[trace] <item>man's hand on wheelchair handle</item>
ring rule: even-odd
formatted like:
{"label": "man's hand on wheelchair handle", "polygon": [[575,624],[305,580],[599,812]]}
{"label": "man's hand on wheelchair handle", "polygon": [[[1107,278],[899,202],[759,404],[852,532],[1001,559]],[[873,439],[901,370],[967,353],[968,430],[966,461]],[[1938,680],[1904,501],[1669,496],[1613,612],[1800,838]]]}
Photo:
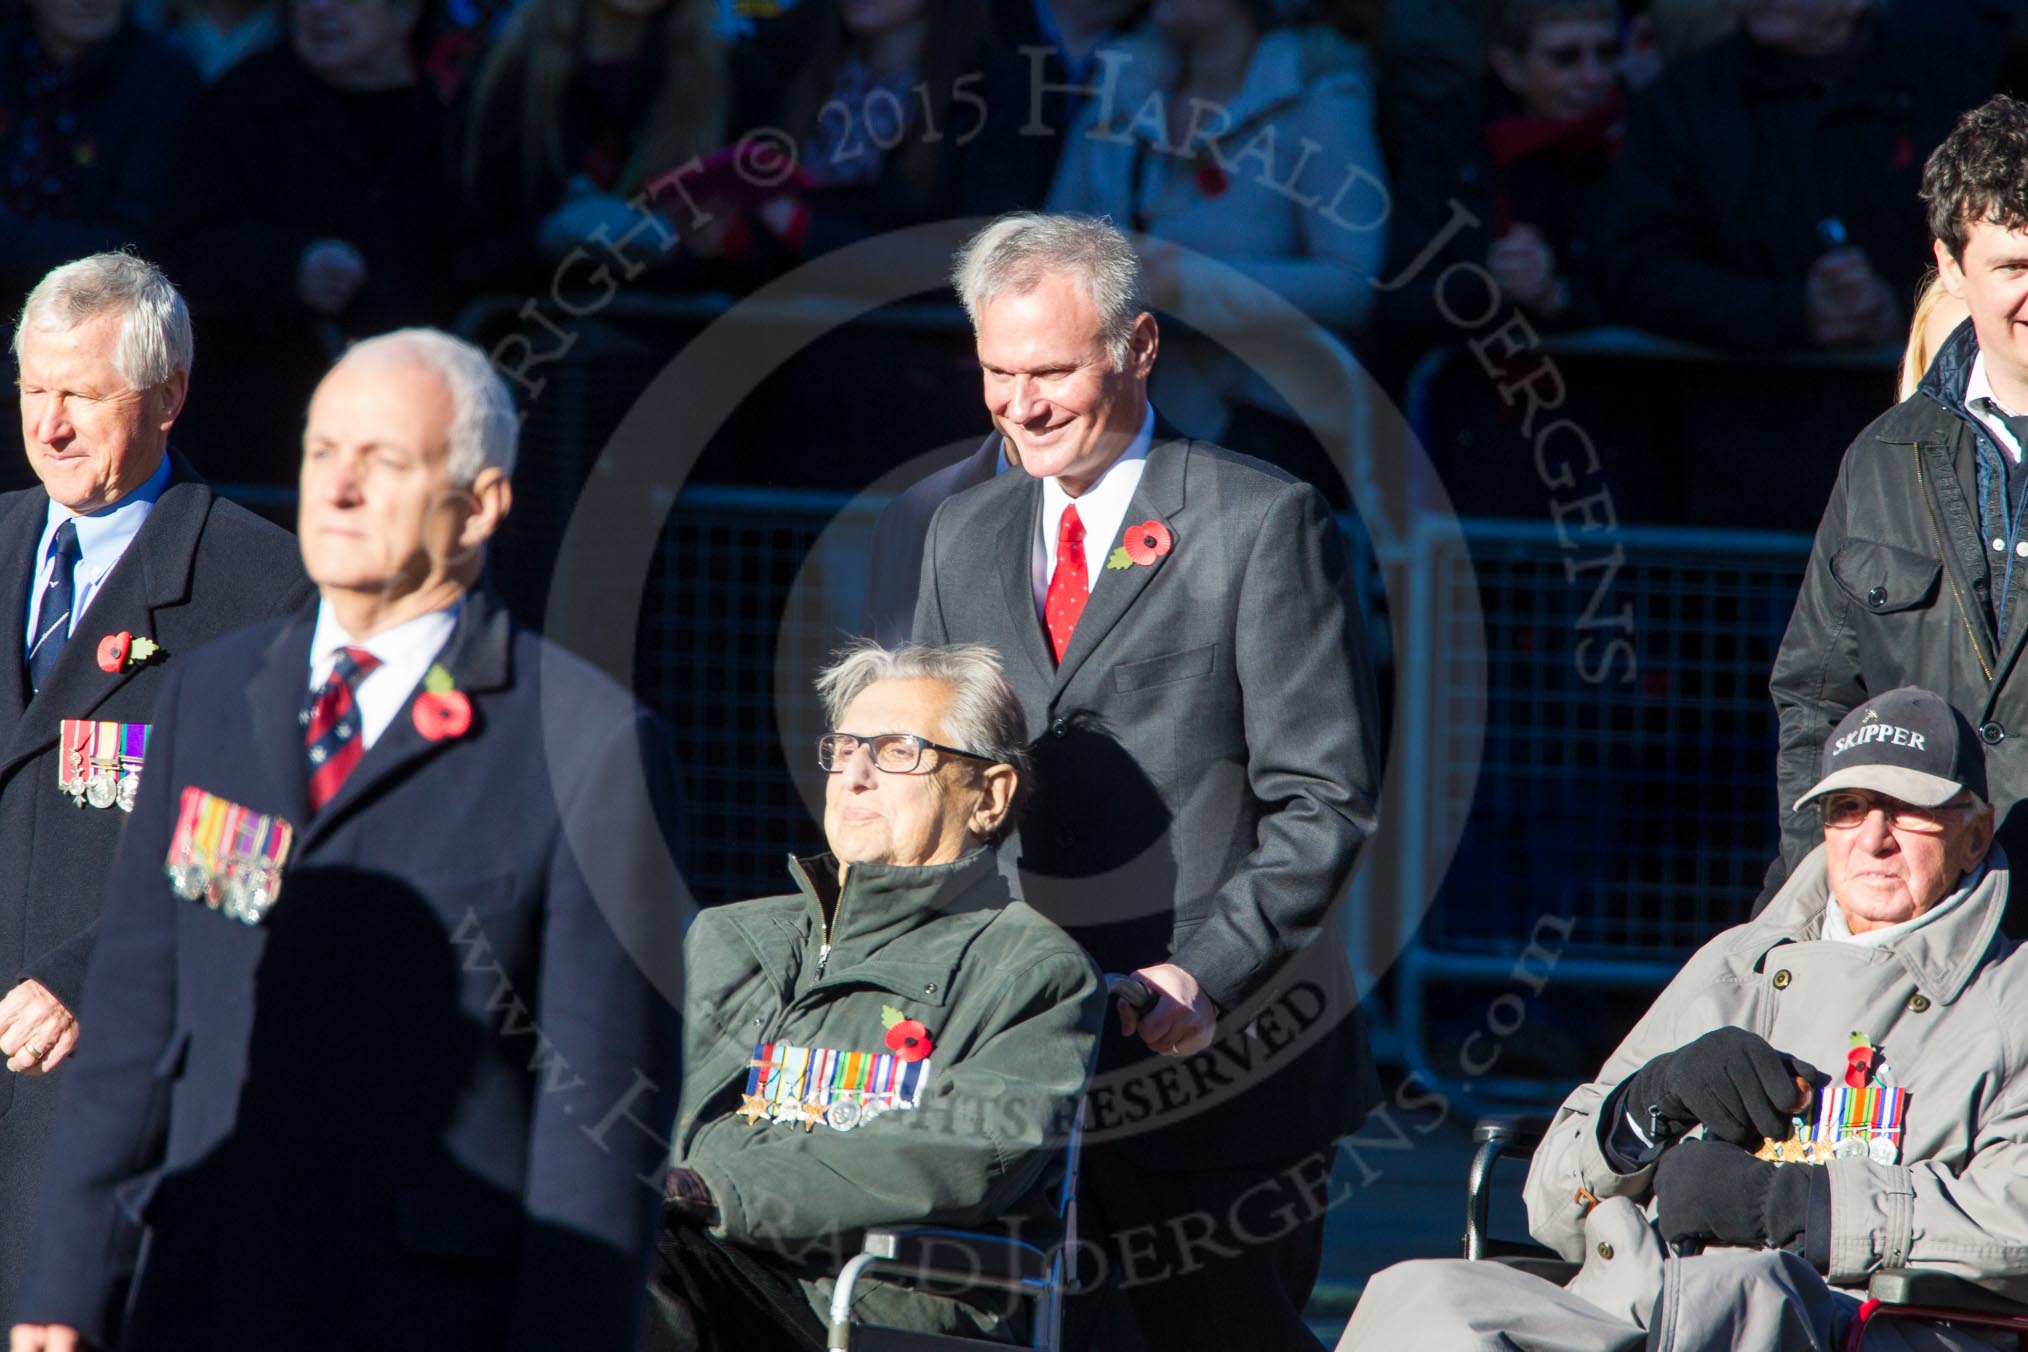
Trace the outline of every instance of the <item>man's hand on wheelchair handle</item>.
{"label": "man's hand on wheelchair handle", "polygon": [[1156,994],[1155,1004],[1141,1013],[1125,1000],[1116,1001],[1121,1036],[1138,1036],[1152,1049],[1160,1054],[1182,1056],[1205,1050],[1214,1038],[1217,1008],[1188,971],[1170,962],[1142,968],[1132,974]]}

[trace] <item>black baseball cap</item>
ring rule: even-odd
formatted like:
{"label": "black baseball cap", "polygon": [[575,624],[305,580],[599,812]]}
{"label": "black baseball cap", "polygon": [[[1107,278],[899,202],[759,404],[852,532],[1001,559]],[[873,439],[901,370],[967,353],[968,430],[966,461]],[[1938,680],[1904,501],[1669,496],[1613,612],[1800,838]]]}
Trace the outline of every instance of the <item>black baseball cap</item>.
{"label": "black baseball cap", "polygon": [[1825,794],[1844,789],[1867,789],[1916,806],[1935,807],[1968,789],[1983,801],[1987,795],[1983,751],[1965,718],[1937,694],[1910,685],[1889,691],[1851,710],[1827,739],[1820,757],[1820,780],[1793,804],[1796,810]]}

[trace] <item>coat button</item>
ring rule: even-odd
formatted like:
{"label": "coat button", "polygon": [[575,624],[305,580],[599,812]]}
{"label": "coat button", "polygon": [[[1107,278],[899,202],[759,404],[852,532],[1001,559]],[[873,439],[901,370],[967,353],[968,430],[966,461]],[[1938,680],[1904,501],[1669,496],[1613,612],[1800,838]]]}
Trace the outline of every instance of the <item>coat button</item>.
{"label": "coat button", "polygon": [[1989,745],[1998,745],[2007,735],[2004,728],[1996,721],[1988,721],[1980,726],[1978,733],[1981,740]]}
{"label": "coat button", "polygon": [[924,990],[926,995],[935,995],[937,991],[937,986],[935,982],[926,983]]}
{"label": "coat button", "polygon": [[1603,1260],[1610,1261],[1614,1256],[1613,1246],[1608,1242],[1601,1241],[1596,1248],[1597,1255]]}
{"label": "coat button", "polygon": [[1068,734],[1067,722],[1060,718],[1054,721],[1050,728],[1050,735],[1060,738]]}
{"label": "coat button", "polygon": [[1875,586],[1868,592],[1868,604],[1877,608],[1885,605],[1887,600],[1887,594],[1883,586]]}
{"label": "coat button", "polygon": [[1927,996],[1917,993],[1910,998],[1907,1008],[1912,1012],[1919,1013],[1927,1011],[1932,1003]]}
{"label": "coat button", "polygon": [[1791,974],[1786,968],[1776,971],[1772,979],[1772,985],[1777,990],[1785,990],[1790,985],[1792,980]]}

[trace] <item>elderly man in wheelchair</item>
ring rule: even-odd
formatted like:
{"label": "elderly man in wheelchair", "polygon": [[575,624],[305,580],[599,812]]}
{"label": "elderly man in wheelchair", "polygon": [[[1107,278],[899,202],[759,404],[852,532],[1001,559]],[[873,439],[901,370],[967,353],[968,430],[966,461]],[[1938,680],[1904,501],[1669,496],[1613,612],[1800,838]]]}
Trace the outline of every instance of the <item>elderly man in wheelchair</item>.
{"label": "elderly man in wheelchair", "polygon": [[[2009,889],[2006,859],[1995,849],[1980,748],[1965,720],[1932,693],[1904,687],[1860,705],[1835,729],[1822,750],[1821,777],[1800,802],[1820,805],[1825,838],[1757,919],[1718,935],[1687,963],[1598,1074],[1565,1100],[1534,1155],[1524,1194],[1533,1235],[1581,1267],[1564,1287],[1503,1263],[1429,1260],[1396,1265],[1370,1282],[1339,1349],[1836,1349],[1858,1319],[1869,1279],[1881,1269],[1938,1268],[2000,1297],[2028,1298],[2028,957],[2000,932]],[[1984,1348],[1991,1333],[1877,1322],[1867,1347]]]}
{"label": "elderly man in wheelchair", "polygon": [[[831,730],[818,741],[817,760],[827,773],[824,824],[829,853],[789,863],[793,893],[703,910],[685,940],[685,1070],[643,1352],[769,1352],[844,1346],[846,1319],[830,1320],[836,1274],[877,1226],[991,1227],[1046,1246],[1059,1242],[1045,1174],[1066,1156],[1065,1140],[1089,1074],[1106,995],[1093,961],[1055,924],[1011,898],[990,847],[1005,834],[1023,792],[1025,718],[990,648],[884,648],[867,643],[847,652],[818,678]],[[907,1335],[1003,1342],[1019,1334],[1022,1301],[875,1278],[859,1284],[856,1315]]]}

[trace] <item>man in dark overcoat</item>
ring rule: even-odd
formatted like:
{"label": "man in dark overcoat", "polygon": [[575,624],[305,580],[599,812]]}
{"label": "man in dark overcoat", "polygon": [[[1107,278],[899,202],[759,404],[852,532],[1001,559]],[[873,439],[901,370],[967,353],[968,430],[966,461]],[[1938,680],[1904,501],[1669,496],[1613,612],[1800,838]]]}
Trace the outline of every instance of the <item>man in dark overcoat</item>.
{"label": "man in dark overcoat", "polygon": [[215,494],[167,441],[188,392],[192,362],[192,328],[181,297],[155,267],[129,254],[107,252],[60,266],[32,290],[15,331],[23,441],[40,486],[0,497],[0,764],[0,981],[0,1051],[8,1073],[0,1075],[0,1325],[11,1322],[63,1075],[59,1072],[85,1030],[76,1018],[87,959],[95,942],[108,867],[146,760],[146,742],[161,684],[183,655],[222,634],[302,605],[312,592],[289,534]]}
{"label": "man in dark overcoat", "polygon": [[[657,725],[617,684],[514,624],[480,583],[487,543],[509,508],[517,416],[500,378],[475,346],[432,330],[404,330],[356,345],[322,382],[308,412],[298,535],[319,604],[193,653],[166,681],[151,766],[113,868],[107,924],[84,991],[85,1050],[70,1073],[13,1347],[244,1350],[632,1349],[661,1194],[678,1077],[677,1009],[641,964],[680,954],[680,888],[669,849],[674,767]],[[122,1240],[130,1220],[146,1228],[138,1256]]]}

